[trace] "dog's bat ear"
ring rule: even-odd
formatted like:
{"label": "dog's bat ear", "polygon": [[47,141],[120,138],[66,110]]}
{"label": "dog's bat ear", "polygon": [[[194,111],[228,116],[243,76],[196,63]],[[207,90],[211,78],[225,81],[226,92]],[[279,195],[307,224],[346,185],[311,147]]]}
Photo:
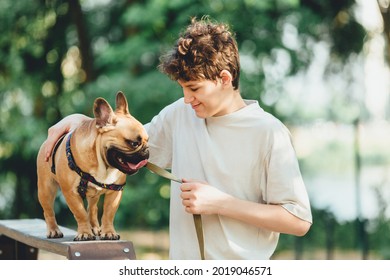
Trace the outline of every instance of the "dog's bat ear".
{"label": "dog's bat ear", "polygon": [[102,98],[97,98],[94,103],[94,115],[96,119],[96,123],[97,127],[101,128],[109,124],[114,124],[114,116],[112,108],[106,100]]}
{"label": "dog's bat ear", "polygon": [[126,98],[123,92],[119,91],[116,96],[116,112],[124,114],[130,114],[129,112],[127,99]]}

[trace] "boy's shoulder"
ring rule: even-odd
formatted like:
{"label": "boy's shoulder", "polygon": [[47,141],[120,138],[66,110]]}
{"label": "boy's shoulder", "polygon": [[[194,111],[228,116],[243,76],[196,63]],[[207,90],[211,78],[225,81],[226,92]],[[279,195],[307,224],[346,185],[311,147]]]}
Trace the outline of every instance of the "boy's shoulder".
{"label": "boy's shoulder", "polygon": [[268,112],[261,108],[259,104],[254,104],[253,108],[250,113],[252,116],[249,126],[251,126],[257,133],[261,137],[265,137],[270,139],[274,139],[276,137],[290,138],[291,135],[289,130],[285,124],[278,118],[274,115]]}
{"label": "boy's shoulder", "polygon": [[251,116],[254,122],[261,126],[263,126],[276,129],[280,129],[284,127],[284,124],[274,115],[269,112],[265,111],[259,104],[257,101],[253,100],[248,100],[250,101],[246,101],[249,107],[251,107],[249,111],[248,109],[247,115],[250,117]]}

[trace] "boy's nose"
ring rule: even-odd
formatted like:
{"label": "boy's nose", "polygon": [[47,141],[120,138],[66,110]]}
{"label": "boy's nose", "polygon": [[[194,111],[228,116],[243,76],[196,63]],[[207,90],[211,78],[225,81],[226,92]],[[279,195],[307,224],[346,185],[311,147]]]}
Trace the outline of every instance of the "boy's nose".
{"label": "boy's nose", "polygon": [[194,99],[194,98],[188,91],[184,90],[183,89],[184,98],[184,102],[187,104],[191,103]]}

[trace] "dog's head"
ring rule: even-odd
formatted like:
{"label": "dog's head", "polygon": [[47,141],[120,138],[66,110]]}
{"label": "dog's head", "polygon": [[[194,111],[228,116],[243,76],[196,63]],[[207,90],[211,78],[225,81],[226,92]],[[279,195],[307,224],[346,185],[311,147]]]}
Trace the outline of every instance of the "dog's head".
{"label": "dog's head", "polygon": [[132,116],[129,112],[127,100],[125,96],[122,92],[118,92],[116,96],[116,107],[115,112],[104,98],[97,98],[94,103],[94,114],[96,122],[96,126],[101,136],[101,154],[106,164],[118,169],[124,173],[131,175],[135,173],[146,164],[149,157],[148,144],[148,136],[142,124]]}

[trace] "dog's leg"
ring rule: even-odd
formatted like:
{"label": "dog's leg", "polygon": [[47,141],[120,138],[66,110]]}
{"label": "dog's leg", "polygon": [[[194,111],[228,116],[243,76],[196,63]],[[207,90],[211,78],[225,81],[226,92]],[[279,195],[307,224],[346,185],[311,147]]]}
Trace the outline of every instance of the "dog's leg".
{"label": "dog's leg", "polygon": [[44,217],[46,222],[47,228],[47,235],[46,233],[47,238],[62,238],[63,234],[60,230],[56,221],[54,209],[53,210],[54,203],[58,189],[58,185],[53,179],[46,177],[40,175],[40,172],[38,172],[38,198],[44,212]]}
{"label": "dog's leg", "polygon": [[101,239],[110,240],[119,240],[120,238],[119,234],[115,232],[114,226],[113,224],[115,215],[119,206],[122,195],[122,191],[111,191],[105,194],[103,212],[102,218],[101,233]]}
{"label": "dog's leg", "polygon": [[47,228],[47,238],[62,238],[63,234],[60,230],[57,223],[55,216],[54,208],[54,203],[59,186],[57,182],[52,176],[53,176],[52,172],[51,172],[49,163],[45,162],[44,157],[44,143],[40,149],[37,158],[37,177],[38,199],[41,205],[43,210]]}
{"label": "dog's leg", "polygon": [[97,206],[100,196],[101,195],[89,196],[87,194],[88,208],[88,214],[91,227],[92,231],[95,236],[100,236],[100,227],[98,219],[98,204]]}
{"label": "dog's leg", "polygon": [[[63,193],[69,208],[73,214],[76,220],[78,225],[77,234],[73,241],[80,241],[95,240],[96,238],[91,229],[91,225],[90,225],[87,212],[85,209],[83,201],[79,194],[75,191],[76,187],[70,188],[72,187],[63,188]],[[64,189],[69,190],[64,193]]]}

